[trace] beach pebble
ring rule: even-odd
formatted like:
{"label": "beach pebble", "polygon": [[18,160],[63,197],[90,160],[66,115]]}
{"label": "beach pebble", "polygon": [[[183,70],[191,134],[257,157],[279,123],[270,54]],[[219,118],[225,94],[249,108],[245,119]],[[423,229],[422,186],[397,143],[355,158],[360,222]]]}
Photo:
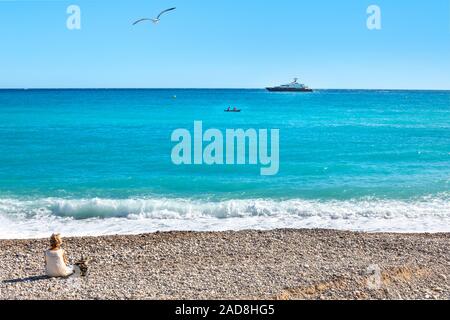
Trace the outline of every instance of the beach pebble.
{"label": "beach pebble", "polygon": [[[372,234],[327,230],[287,230],[249,231],[215,233],[177,232],[149,234],[134,236],[108,236],[97,238],[66,238],[64,244],[73,262],[86,255],[93,259],[87,276],[81,279],[42,278],[44,268],[41,254],[48,245],[47,240],[0,240],[0,291],[3,299],[54,299],[56,294],[59,299],[271,299],[279,298],[296,299],[416,299],[444,299],[450,297],[450,289],[446,282],[449,271],[448,256],[441,252],[448,252],[449,234]],[[384,281],[382,285],[383,290],[372,290],[368,287],[366,269],[374,263],[382,266]]]}

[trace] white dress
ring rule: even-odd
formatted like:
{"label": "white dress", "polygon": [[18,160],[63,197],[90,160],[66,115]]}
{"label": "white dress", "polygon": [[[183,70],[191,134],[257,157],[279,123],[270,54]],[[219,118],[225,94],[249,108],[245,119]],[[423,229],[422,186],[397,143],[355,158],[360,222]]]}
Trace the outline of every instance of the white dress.
{"label": "white dress", "polygon": [[59,249],[57,250],[48,250],[45,252],[46,268],[46,272],[48,276],[53,277],[66,277],[70,275],[74,272],[73,266],[67,266],[64,261],[63,255],[65,250]]}

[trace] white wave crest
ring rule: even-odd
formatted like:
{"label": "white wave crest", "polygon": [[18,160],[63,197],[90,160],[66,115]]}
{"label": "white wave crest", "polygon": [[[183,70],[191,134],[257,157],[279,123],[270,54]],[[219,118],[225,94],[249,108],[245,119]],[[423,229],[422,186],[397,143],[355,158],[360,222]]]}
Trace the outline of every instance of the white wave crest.
{"label": "white wave crest", "polygon": [[149,199],[64,199],[56,198],[34,199],[0,199],[0,238],[24,238],[43,237],[55,231],[74,236],[116,234],[132,234],[157,231],[182,230],[209,231],[253,229],[298,228],[327,228],[370,231],[411,232],[450,232],[450,203],[448,194],[434,197],[428,197],[412,200],[388,200],[376,199],[334,200],[323,201],[298,199],[284,200],[273,200],[253,199],[218,201],[205,201],[186,199],[153,198]]}

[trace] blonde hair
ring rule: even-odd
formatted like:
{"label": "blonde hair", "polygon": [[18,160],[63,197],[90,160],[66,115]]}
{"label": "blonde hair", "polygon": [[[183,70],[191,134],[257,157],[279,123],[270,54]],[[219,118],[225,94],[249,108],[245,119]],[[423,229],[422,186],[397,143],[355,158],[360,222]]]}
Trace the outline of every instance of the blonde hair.
{"label": "blonde hair", "polygon": [[57,234],[52,234],[52,236],[50,238],[50,243],[51,249],[53,249],[57,248],[61,246],[63,242],[62,243],[62,239],[59,233]]}

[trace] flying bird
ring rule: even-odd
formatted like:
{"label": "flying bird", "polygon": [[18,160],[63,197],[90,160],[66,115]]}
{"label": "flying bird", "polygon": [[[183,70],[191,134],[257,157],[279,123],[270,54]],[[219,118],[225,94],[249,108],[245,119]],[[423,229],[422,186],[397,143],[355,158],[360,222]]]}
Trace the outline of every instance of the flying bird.
{"label": "flying bird", "polygon": [[133,23],[133,25],[135,25],[141,22],[146,21],[151,21],[156,24],[160,21],[160,18],[163,14],[176,9],[176,7],[172,7],[174,8],[170,8],[163,11],[155,18],[143,18],[138,20]]}

